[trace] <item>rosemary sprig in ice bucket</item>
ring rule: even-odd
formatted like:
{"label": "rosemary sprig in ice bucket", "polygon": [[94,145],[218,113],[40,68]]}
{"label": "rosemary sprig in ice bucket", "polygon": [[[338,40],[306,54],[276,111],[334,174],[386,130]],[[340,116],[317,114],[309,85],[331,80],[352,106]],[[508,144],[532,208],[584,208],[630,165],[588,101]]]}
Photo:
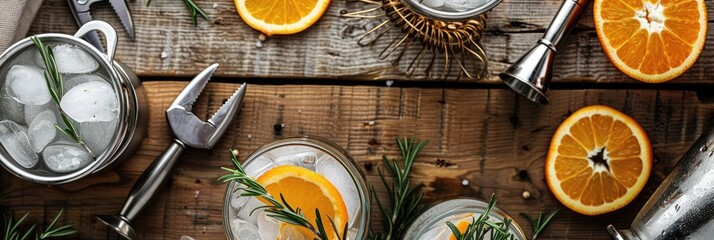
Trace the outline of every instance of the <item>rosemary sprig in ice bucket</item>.
{"label": "rosemary sprig in ice bucket", "polygon": [[57,104],[60,114],[62,120],[66,126],[66,129],[56,124],[55,123],[55,128],[72,140],[81,145],[89,154],[93,158],[97,157],[94,154],[83,140],[80,135],[77,127],[69,119],[67,115],[60,106],[61,99],[65,92],[63,78],[58,69],[53,52],[51,47],[43,44],[41,40],[34,36],[29,37],[34,43],[46,67],[44,74],[47,86],[53,101]]}

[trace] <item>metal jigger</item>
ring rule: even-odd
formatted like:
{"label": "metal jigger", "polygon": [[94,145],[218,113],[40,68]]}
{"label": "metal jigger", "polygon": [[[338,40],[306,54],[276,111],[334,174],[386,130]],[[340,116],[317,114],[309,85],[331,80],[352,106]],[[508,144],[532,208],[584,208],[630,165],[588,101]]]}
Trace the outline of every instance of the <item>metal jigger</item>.
{"label": "metal jigger", "polygon": [[565,0],[544,35],[533,48],[524,55],[507,70],[499,75],[503,82],[519,94],[536,103],[545,104],[549,102],[547,95],[548,88],[552,77],[552,69],[554,58],[558,45],[566,34],[576,25],[582,13],[591,0]]}

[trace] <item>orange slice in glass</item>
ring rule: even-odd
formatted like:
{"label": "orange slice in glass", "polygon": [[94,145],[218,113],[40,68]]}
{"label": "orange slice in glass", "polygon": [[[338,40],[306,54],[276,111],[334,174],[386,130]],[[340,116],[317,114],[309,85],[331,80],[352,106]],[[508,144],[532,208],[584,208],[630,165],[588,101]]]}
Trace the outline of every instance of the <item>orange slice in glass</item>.
{"label": "orange slice in glass", "polygon": [[[319,209],[329,239],[336,239],[336,235],[329,235],[335,231],[327,217],[328,216],[333,219],[337,229],[341,231],[348,220],[348,214],[346,206],[342,197],[338,190],[328,179],[321,175],[308,169],[300,167],[288,165],[282,165],[269,170],[259,177],[256,181],[266,188],[269,194],[279,202],[281,193],[289,205],[295,209],[300,208],[307,220],[311,222],[313,226],[317,227],[316,221],[315,209]],[[307,239],[314,239],[315,235],[307,229],[299,227],[295,230],[302,232]],[[267,204],[269,203],[263,199],[259,199]]]}

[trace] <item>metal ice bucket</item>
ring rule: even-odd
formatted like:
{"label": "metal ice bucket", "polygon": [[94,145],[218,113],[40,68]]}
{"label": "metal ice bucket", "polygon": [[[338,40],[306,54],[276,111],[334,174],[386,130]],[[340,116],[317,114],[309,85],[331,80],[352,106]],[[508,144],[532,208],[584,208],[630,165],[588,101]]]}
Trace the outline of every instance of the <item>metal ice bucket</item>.
{"label": "metal ice bucket", "polygon": [[678,164],[662,183],[640,211],[632,223],[629,229],[617,231],[611,224],[607,229],[612,239],[620,240],[629,239],[637,240],[642,239],[652,240],[667,239],[714,239],[714,125],[701,136],[680,160]]}
{"label": "metal ice bucket", "polygon": [[[0,164],[10,172],[23,179],[34,182],[51,185],[65,183],[73,181],[116,165],[129,157],[142,141],[146,133],[146,127],[148,119],[148,109],[145,92],[137,76],[126,66],[114,60],[117,42],[116,32],[112,26],[105,22],[99,21],[91,21],[82,26],[74,36],[63,34],[51,33],[36,35],[43,42],[51,45],[61,43],[67,43],[78,47],[91,55],[98,63],[100,68],[108,73],[109,83],[118,97],[119,118],[117,126],[108,146],[102,153],[96,153],[95,160],[79,170],[64,174],[51,173],[47,171],[41,171],[34,169],[27,169],[17,165],[7,152],[4,147],[0,148]],[[30,38],[26,38],[11,46],[0,55],[0,75],[17,56],[28,48],[36,48]],[[81,38],[88,33],[96,30],[102,32],[107,40],[107,52],[103,53]],[[0,81],[5,81],[4,77]]]}

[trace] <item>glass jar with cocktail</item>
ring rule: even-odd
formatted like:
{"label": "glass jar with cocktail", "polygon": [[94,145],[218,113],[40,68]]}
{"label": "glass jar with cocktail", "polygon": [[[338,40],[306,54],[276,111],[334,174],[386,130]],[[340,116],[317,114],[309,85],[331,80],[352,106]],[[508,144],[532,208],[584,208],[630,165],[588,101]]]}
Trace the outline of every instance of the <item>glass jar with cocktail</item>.
{"label": "glass jar with cocktail", "polygon": [[[328,239],[335,239],[346,234],[347,239],[366,239],[369,222],[369,192],[363,174],[356,163],[339,147],[326,141],[311,137],[288,138],[264,145],[249,155],[241,165],[246,175],[262,186],[273,199],[302,215],[313,226],[323,225]],[[224,224],[228,238],[240,240],[251,239],[313,239],[319,232],[281,220],[266,207],[273,204],[262,196],[245,196],[246,191],[251,191],[251,187],[232,180],[227,189],[224,202]],[[317,214],[318,209],[323,223],[316,222]]]}

